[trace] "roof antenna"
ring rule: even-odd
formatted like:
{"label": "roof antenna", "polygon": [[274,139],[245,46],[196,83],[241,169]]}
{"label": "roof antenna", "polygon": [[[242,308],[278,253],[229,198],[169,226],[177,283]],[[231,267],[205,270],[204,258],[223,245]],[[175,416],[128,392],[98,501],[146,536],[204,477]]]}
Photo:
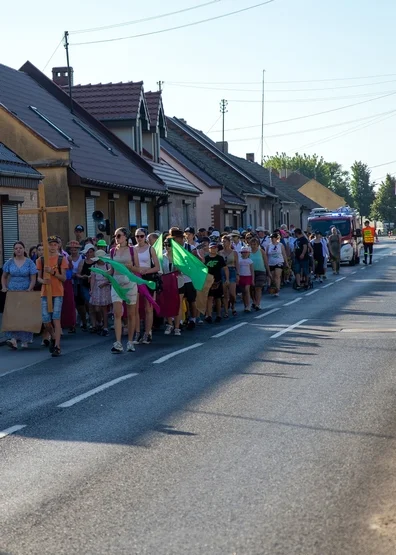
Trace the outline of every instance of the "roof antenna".
{"label": "roof antenna", "polygon": [[73,113],[73,109],[72,90],[72,78],[70,66],[69,55],[69,45],[68,40],[69,32],[65,30],[64,35],[64,45],[66,52],[66,57],[68,73],[68,90],[70,101],[70,109],[71,113]]}

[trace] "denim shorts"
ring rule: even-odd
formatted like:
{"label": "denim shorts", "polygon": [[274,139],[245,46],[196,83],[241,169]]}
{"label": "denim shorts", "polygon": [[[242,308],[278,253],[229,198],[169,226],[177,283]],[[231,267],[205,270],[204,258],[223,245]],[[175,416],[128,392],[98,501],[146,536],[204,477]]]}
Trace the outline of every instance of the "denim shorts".
{"label": "denim shorts", "polygon": [[[229,273],[229,282],[232,283],[236,283],[236,268],[231,266],[228,267]],[[223,267],[222,272],[222,281],[224,282],[226,281],[224,269]]]}
{"label": "denim shorts", "polygon": [[59,296],[55,296],[57,297],[52,297],[53,305],[53,310],[52,314],[48,312],[48,308],[47,297],[41,297],[42,317],[42,321],[44,324],[51,323],[51,320],[61,320],[61,314],[63,301],[63,297]]}
{"label": "denim shorts", "polygon": [[300,260],[296,259],[294,263],[293,270],[295,274],[305,275],[307,276],[309,272],[309,260]]}

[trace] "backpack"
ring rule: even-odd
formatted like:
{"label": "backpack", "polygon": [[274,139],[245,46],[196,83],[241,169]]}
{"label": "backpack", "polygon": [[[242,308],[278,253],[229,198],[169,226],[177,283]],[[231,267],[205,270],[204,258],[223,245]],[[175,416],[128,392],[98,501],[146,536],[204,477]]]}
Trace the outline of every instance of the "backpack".
{"label": "backpack", "polygon": [[[63,259],[64,258],[63,255],[58,255],[57,268],[58,266],[58,273],[61,274],[61,267]],[[41,258],[40,256],[41,266],[41,279],[43,279],[44,269],[44,256],[42,256]]]}

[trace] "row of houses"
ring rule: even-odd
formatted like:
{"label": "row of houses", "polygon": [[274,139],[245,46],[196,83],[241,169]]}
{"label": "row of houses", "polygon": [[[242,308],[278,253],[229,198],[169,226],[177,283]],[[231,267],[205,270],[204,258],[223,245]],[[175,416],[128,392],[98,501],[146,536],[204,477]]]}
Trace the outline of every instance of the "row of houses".
{"label": "row of houses", "polygon": [[234,228],[263,226],[270,229],[285,223],[306,227],[308,215],[313,208],[343,204],[342,199],[312,179],[303,183],[293,175],[283,179],[254,161],[253,154],[240,158],[229,153],[227,144],[216,143],[182,119],[165,115],[161,92],[144,91],[144,82],[73,85],[69,96],[69,79],[73,79],[72,68],[53,68],[51,80],[28,61],[18,71],[0,64],[0,212],[2,225],[0,231],[0,264],[11,255],[13,242],[19,238],[30,246],[40,241],[38,217],[34,215],[18,215],[18,207],[29,208],[38,206],[37,187],[40,180],[44,183],[47,206],[68,205],[68,213],[48,214],[48,229],[66,239],[71,238],[76,224],[83,224],[89,237],[98,231],[91,214],[99,209],[110,222],[110,234],[119,226],[166,230],[172,225],[223,228],[228,225]]}

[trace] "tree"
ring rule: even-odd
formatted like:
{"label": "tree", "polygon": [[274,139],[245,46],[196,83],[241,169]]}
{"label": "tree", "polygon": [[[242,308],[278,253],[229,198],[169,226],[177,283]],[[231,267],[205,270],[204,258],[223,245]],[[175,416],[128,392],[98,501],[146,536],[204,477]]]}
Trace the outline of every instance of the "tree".
{"label": "tree", "polygon": [[373,219],[381,221],[388,224],[396,222],[396,197],[395,193],[396,187],[396,178],[388,174],[385,180],[381,184],[372,205],[371,216]]}
{"label": "tree", "polygon": [[371,207],[375,198],[374,185],[370,181],[371,173],[367,165],[360,161],[355,161],[351,168],[351,176],[350,189],[354,207],[359,210],[361,218],[361,222],[363,221],[363,217],[367,217],[371,212]]}
{"label": "tree", "polygon": [[316,155],[301,154],[297,153],[293,156],[289,156],[285,153],[278,153],[274,156],[268,157],[265,162],[265,166],[275,169],[279,172],[286,169],[299,172],[310,179],[315,179],[323,185],[345,199],[348,204],[352,205],[352,198],[350,194],[349,183],[349,172],[344,170],[338,162],[326,162],[323,157]]}

